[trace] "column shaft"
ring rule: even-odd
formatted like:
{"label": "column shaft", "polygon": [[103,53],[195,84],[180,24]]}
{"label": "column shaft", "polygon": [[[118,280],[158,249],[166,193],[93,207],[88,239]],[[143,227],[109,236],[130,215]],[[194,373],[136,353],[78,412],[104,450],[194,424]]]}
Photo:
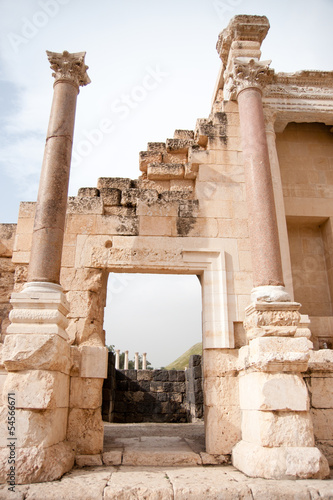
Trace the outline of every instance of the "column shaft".
{"label": "column shaft", "polygon": [[135,352],[135,370],[138,370],[139,368],[139,353],[137,352]]}
{"label": "column shaft", "polygon": [[147,369],[147,357],[146,359],[147,353],[143,353],[142,356],[142,369],[145,370]]}
{"label": "column shaft", "polygon": [[28,281],[31,282],[35,281],[59,283],[61,261],[67,202],[69,177],[76,103],[78,88],[72,84],[65,81],[60,81],[55,84],[53,100],[45,148],[34,224]]}
{"label": "column shaft", "polygon": [[239,112],[245,170],[246,188],[249,217],[249,229],[252,251],[254,286],[283,286],[283,278],[277,224],[275,211],[274,198],[265,128],[261,94],[259,89],[250,87],[241,91],[238,96]]}

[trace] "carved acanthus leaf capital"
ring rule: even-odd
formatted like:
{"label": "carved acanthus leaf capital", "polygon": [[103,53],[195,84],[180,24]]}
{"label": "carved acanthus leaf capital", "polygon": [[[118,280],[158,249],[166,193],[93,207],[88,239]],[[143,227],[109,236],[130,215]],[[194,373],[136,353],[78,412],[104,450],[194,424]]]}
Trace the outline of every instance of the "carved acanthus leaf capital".
{"label": "carved acanthus leaf capital", "polygon": [[55,79],[55,84],[59,81],[67,81],[77,86],[77,87],[84,86],[90,83],[91,81],[86,71],[88,67],[85,63],[85,52],[74,53],[70,53],[64,50],[63,54],[46,51],[49,62],[53,71],[52,75]]}
{"label": "carved acanthus leaf capital", "polygon": [[226,70],[224,92],[224,98],[227,100],[236,100],[239,93],[246,88],[257,88],[261,90],[271,81],[274,71],[269,69],[270,61],[259,61],[252,59],[244,58],[235,58],[232,62],[230,69]]}

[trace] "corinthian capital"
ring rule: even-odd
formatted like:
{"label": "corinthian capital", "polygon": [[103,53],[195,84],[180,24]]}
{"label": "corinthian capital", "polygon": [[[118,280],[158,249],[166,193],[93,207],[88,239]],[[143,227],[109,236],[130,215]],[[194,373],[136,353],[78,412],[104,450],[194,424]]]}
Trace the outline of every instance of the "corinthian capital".
{"label": "corinthian capital", "polygon": [[89,67],[85,65],[85,52],[74,53],[70,53],[64,50],[63,54],[46,51],[50,66],[53,71],[52,75],[55,79],[55,83],[62,81],[66,81],[73,84],[79,88],[80,86],[84,86],[90,83],[91,81],[86,71]]}
{"label": "corinthian capital", "polygon": [[225,77],[224,94],[224,98],[227,100],[236,100],[239,93],[246,88],[257,88],[262,90],[266,84],[270,81],[274,71],[269,69],[270,61],[258,61],[251,59],[244,60],[243,58],[235,58],[232,62],[231,67],[227,69]]}

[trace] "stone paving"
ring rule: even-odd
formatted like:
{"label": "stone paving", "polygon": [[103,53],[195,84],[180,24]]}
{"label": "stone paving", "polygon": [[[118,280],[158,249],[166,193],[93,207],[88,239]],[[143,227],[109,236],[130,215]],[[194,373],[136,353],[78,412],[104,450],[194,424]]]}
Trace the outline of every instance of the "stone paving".
{"label": "stone paving", "polygon": [[132,467],[126,466],[114,467],[110,466],[79,468],[74,469],[60,480],[54,482],[17,486],[15,493],[8,492],[6,484],[0,487],[0,500],[123,500],[127,499],[164,500],[234,500],[238,499],[251,500],[302,500],[333,499],[333,473],[330,480],[285,480],[279,481],[249,478],[231,466],[159,467],[157,463],[155,467]]}
{"label": "stone paving", "polygon": [[[9,492],[7,485],[0,485],[0,500],[124,500],[128,499],[163,500],[234,500],[238,499],[251,500],[333,500],[333,471],[329,480],[286,480],[278,481],[247,477],[230,465],[204,465],[204,427],[202,423],[187,424],[105,424],[105,438],[104,455],[118,448],[123,465],[91,467],[76,467],[57,481],[27,485],[15,486],[15,493]],[[133,465],[124,465],[132,461]]]}

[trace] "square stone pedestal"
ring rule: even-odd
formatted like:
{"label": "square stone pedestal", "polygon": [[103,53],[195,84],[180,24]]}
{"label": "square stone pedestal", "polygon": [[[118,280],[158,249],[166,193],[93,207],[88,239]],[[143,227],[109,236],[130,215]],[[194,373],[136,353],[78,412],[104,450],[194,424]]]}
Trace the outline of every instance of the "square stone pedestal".
{"label": "square stone pedestal", "polygon": [[[2,411],[1,421],[7,422],[0,433],[1,458],[0,478],[4,483],[8,480],[8,471],[12,473],[17,484],[55,480],[71,469],[74,463],[74,451],[71,443],[66,441],[68,415],[71,361],[70,356],[70,346],[67,340],[66,326],[67,322],[68,304],[59,284],[30,284],[20,293],[13,293],[11,300],[13,308],[10,314],[10,323],[4,343],[2,356],[7,375],[3,390],[4,405]],[[10,456],[13,461],[9,463]]]}

